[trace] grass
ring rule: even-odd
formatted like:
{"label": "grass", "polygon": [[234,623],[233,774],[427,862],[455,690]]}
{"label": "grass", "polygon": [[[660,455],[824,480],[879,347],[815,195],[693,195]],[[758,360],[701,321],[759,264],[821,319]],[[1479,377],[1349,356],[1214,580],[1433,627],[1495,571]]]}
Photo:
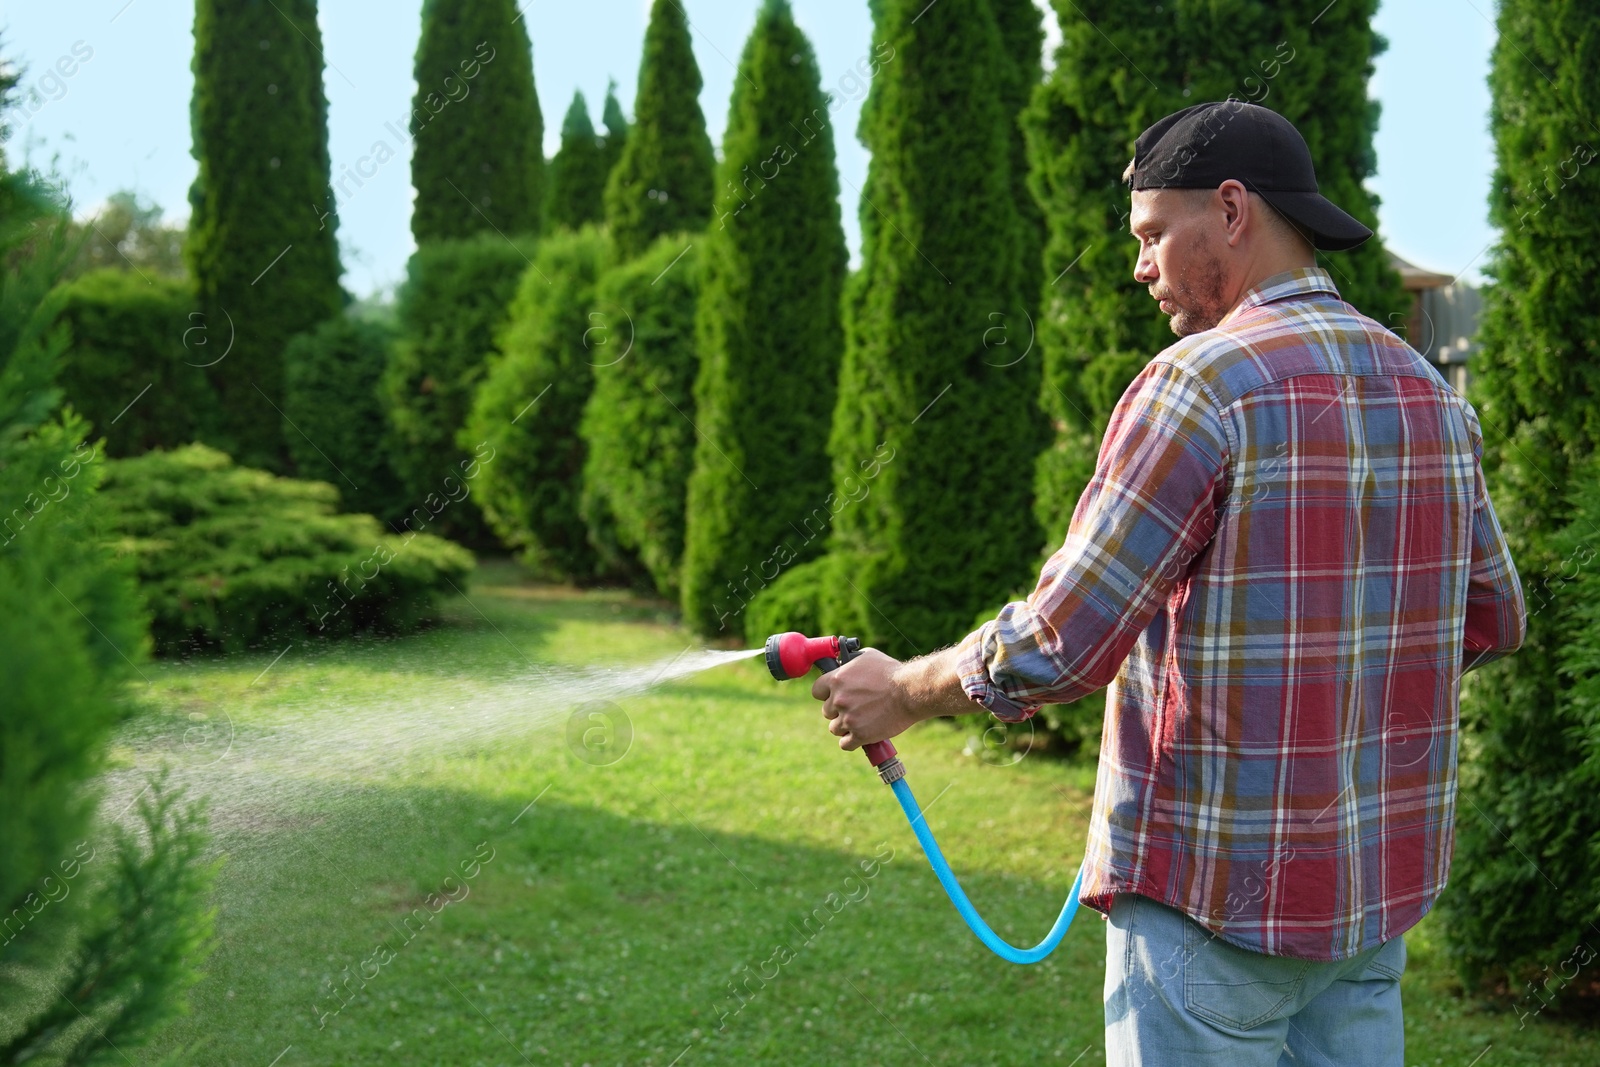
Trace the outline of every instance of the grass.
{"label": "grass", "polygon": [[[586,763],[562,718],[496,743],[427,746],[426,716],[394,719],[420,731],[389,760],[320,758],[275,767],[276,789],[218,796],[219,943],[189,1015],[165,1036],[164,1046],[198,1045],[197,1062],[263,1067],[306,1064],[841,1065],[895,1061],[944,1065],[1102,1062],[1103,926],[1085,911],[1053,958],[1030,968],[1001,963],[975,942],[942,895],[895,804],[859,755],[837,752],[804,685],[772,683],[758,661],[742,661],[615,702],[610,721],[580,719],[583,728],[611,729],[626,715],[633,740],[615,763]],[[366,707],[434,706],[443,720],[459,687],[513,670],[647,662],[692,644],[660,607],[614,592],[579,593],[524,583],[510,565],[489,563],[468,595],[445,605],[443,626],[399,642],[358,642],[156,667],[149,672],[158,714],[186,723],[228,717],[242,729],[230,760],[249,761],[251,745],[286,717],[320,715],[330,728]],[[1094,769],[1035,758],[1001,768],[962,755],[958,735],[937,723],[912,732],[899,747],[944,848],[984,916],[1013,942],[1037,940],[1058,909],[1080,858]],[[1413,935],[1405,985],[1409,1064],[1594,1064],[1600,1056],[1596,1033],[1555,1019],[1490,1012],[1459,996],[1428,922]]]}

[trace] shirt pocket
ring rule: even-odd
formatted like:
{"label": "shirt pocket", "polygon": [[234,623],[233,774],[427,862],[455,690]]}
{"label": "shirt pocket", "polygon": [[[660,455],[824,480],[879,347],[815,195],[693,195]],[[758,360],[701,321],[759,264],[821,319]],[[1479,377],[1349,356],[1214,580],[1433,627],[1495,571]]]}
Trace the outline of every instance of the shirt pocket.
{"label": "shirt pocket", "polygon": [[1185,922],[1183,975],[1185,1007],[1194,1015],[1222,1028],[1238,1031],[1249,1031],[1295,1007],[1309,961],[1252,952],[1224,942],[1190,919]]}

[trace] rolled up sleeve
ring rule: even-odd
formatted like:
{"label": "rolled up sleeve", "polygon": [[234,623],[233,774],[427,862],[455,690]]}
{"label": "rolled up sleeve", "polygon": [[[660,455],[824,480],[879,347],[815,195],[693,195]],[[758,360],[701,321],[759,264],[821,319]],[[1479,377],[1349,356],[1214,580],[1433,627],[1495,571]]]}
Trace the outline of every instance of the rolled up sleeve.
{"label": "rolled up sleeve", "polygon": [[1230,447],[1217,403],[1195,378],[1171,364],[1153,361],[1134,379],[1112,413],[1092,478],[1079,500],[1062,547],[1051,556],[1028,600],[1008,603],[997,616],[966,637],[957,650],[958,673],[967,696],[1003,721],[1022,721],[1044,704],[1070,703],[1111,683],[1136,641],[1215,534],[1219,510],[1225,499]]}

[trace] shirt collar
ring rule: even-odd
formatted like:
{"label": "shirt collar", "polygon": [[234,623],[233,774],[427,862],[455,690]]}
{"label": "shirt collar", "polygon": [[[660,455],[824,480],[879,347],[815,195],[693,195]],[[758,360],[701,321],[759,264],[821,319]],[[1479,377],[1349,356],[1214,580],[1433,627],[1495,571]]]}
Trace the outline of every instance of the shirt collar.
{"label": "shirt collar", "polygon": [[1322,293],[1338,298],[1339,294],[1329,273],[1320,267],[1306,267],[1295,269],[1270,276],[1248,291],[1224,319],[1224,323],[1236,318],[1250,308],[1297,296]]}

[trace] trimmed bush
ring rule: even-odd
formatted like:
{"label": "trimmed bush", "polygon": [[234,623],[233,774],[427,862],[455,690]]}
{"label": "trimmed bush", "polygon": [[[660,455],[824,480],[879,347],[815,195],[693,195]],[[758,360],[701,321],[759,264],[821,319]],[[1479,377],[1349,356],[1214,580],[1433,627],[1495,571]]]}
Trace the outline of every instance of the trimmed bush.
{"label": "trimmed bush", "polygon": [[234,465],[227,455],[202,445],[110,462],[99,502],[113,546],[133,564],[153,616],[152,633],[157,650],[169,654],[211,649],[235,652],[301,636],[330,637],[362,632],[402,633],[431,618],[435,599],[460,587],[474,566],[467,550],[427,533],[390,534],[369,515],[336,514],[339,492],[327,483],[294,480]]}
{"label": "trimmed bush", "polygon": [[[776,567],[774,556],[785,545],[792,560],[805,561],[821,552],[826,536],[804,538],[797,532],[807,516],[830,496],[831,474],[826,448],[843,340],[839,306],[848,258],[840,220],[830,112],[811,45],[795,25],[787,2],[772,0],[763,7],[740,62],[718,176],[717,218],[704,237],[705,278],[697,319],[701,366],[695,389],[695,423],[700,431],[688,493],[687,541],[683,563],[682,598],[685,621],[705,634],[725,631],[735,601],[727,586],[749,573]],[[827,534],[827,507],[816,533]]]}
{"label": "trimmed bush", "polygon": [[[1016,358],[996,341],[995,318],[1021,306],[1022,274],[1014,191],[1004,168],[995,166],[1011,149],[1000,89],[1007,60],[987,0],[945,0],[931,7],[915,0],[884,0],[874,37],[876,47],[896,49],[874,78],[862,118],[861,137],[873,156],[865,196],[885,214],[863,208],[862,268],[847,288],[845,353],[830,441],[834,473],[833,559],[796,568],[778,581],[783,597],[815,595],[824,632],[851,632],[896,656],[928,652],[965,635],[977,610],[1029,579],[1041,538],[1031,518],[1031,469],[1046,433],[1038,405],[1038,360]],[[862,475],[874,463],[879,469],[868,487]]]}
{"label": "trimmed bush", "polygon": [[477,501],[501,541],[519,550],[524,561],[537,574],[586,582],[600,577],[604,569],[579,510],[579,495],[586,448],[577,428],[594,383],[593,365],[607,363],[626,350],[628,335],[623,316],[596,303],[593,286],[610,260],[610,246],[602,230],[588,227],[576,232],[553,234],[542,242],[533,266],[523,275],[499,343],[500,352],[490,364],[461,441],[486,442],[495,454],[480,478]]}
{"label": "trimmed bush", "polygon": [[575,229],[585,224],[600,221],[603,215],[603,196],[608,172],[605,140],[597,136],[587,111],[587,105],[582,93],[577,91],[563,123],[561,146],[551,163],[546,204],[546,222],[550,229],[560,228]]}
{"label": "trimmed bush", "polygon": [[411,226],[418,247],[439,240],[465,238],[484,231],[518,236],[538,234],[544,197],[543,117],[536,94],[527,24],[514,0],[425,0],[414,70],[416,90],[408,127],[413,138],[412,179],[416,191]]}
{"label": "trimmed bush", "polygon": [[634,108],[635,117],[618,160],[610,173],[605,195],[606,217],[621,260],[641,255],[658,237],[672,232],[700,230],[706,224],[713,198],[714,155],[699,102],[702,81],[693,53],[687,16],[678,0],[655,0],[646,33]]}
{"label": "trimmed bush", "polygon": [[277,0],[273,3],[240,3],[235,0],[196,0],[194,30],[193,152],[198,162],[185,255],[195,285],[200,316],[185,335],[191,363],[205,364],[218,397],[204,437],[249,465],[283,470],[287,457],[282,433],[282,359],[287,340],[335,314],[343,304],[327,141],[327,104],[323,91],[321,41],[314,0]]}
{"label": "trimmed bush", "polygon": [[678,572],[683,550],[686,490],[695,450],[694,380],[699,366],[695,338],[695,312],[700,283],[701,257],[696,235],[665,235],[640,258],[607,272],[596,285],[595,305],[622,313],[630,330],[631,349],[614,363],[593,367],[594,386],[578,430],[587,448],[582,480],[581,512],[592,530],[614,524],[616,541],[624,551],[636,554],[660,594],[675,600],[678,594]]}
{"label": "trimmed bush", "polygon": [[1594,183],[1595,142],[1586,95],[1595,84],[1592,52],[1600,11],[1542,0],[1508,0],[1500,6],[1490,80],[1497,169],[1491,188],[1490,216],[1502,235],[1491,260],[1478,352],[1473,356],[1473,399],[1484,425],[1484,468],[1523,585],[1529,614],[1526,641],[1519,654],[1469,675],[1463,691],[1463,773],[1451,886],[1440,901],[1452,950],[1468,983],[1506,981],[1524,1013],[1594,986],[1600,894],[1600,727],[1596,712],[1600,627],[1594,607],[1600,503],[1595,487],[1600,465],[1600,319],[1592,288],[1595,239],[1600,236],[1600,193]]}
{"label": "trimmed bush", "polygon": [[195,307],[193,290],[184,282],[161,276],[148,280],[128,271],[106,269],[86,274],[63,286],[61,319],[72,337],[57,380],[68,402],[90,421],[111,456],[125,456],[188,443],[200,436],[198,422],[213,405],[214,397],[204,370],[194,365],[203,361],[184,346],[183,339]]}
{"label": "trimmed bush", "polygon": [[[399,475],[408,506],[440,491],[443,479],[458,473],[460,462],[475,448],[457,446],[456,438],[467,417],[519,280],[528,267],[532,246],[514,244],[494,233],[465,240],[437,242],[419,247],[408,264],[408,277],[399,295],[398,312],[401,338],[392,348],[382,387],[394,440],[393,467]],[[438,532],[479,546],[487,543],[490,537],[475,504],[450,509]]]}
{"label": "trimmed bush", "polygon": [[385,520],[399,516],[408,502],[390,462],[392,446],[380,385],[395,338],[394,328],[386,323],[346,313],[292,339],[285,352],[285,435],[298,477],[337,485],[344,510],[373,514]]}

